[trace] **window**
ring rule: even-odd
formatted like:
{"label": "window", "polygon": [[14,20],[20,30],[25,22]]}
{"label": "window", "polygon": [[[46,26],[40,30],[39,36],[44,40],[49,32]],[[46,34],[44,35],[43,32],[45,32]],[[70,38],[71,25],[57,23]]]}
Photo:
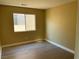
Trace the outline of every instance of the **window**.
{"label": "window", "polygon": [[18,32],[27,31],[35,31],[36,29],[36,25],[35,21],[36,23],[36,18],[35,14],[25,14],[13,13],[14,26],[14,32]]}

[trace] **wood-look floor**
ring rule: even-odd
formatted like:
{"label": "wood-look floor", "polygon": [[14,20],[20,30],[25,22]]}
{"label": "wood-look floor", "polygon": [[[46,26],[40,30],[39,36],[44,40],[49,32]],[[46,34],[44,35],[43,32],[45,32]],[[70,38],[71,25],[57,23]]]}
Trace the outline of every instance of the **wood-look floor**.
{"label": "wood-look floor", "polygon": [[74,59],[74,55],[66,51],[62,50],[62,49],[55,46],[47,42],[37,42],[39,43],[34,43],[28,44],[17,46],[5,48],[3,48],[3,52],[2,59]]}

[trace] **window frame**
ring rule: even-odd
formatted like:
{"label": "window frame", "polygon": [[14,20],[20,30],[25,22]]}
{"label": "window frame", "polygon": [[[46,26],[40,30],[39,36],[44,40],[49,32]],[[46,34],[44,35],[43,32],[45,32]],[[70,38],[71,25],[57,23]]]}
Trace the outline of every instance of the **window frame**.
{"label": "window frame", "polygon": [[[12,17],[13,15],[13,31],[16,32],[27,32],[32,31],[36,31],[36,14],[32,14],[24,13],[13,13]],[[14,14],[24,14],[25,26],[25,31],[21,30],[23,31],[15,31],[15,29],[14,24],[15,26],[14,21]],[[34,15],[35,19],[34,23],[35,21],[35,30],[27,30],[26,27],[26,15]]]}

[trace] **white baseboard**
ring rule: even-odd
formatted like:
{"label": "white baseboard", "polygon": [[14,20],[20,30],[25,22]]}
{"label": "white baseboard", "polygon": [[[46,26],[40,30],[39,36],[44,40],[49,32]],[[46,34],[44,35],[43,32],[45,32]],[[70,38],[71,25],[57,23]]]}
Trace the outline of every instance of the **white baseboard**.
{"label": "white baseboard", "polygon": [[27,41],[15,43],[12,44],[2,45],[2,48],[14,46],[24,44],[34,42],[43,41],[40,39],[35,40]]}
{"label": "white baseboard", "polygon": [[52,40],[45,40],[48,42],[60,48],[64,49],[64,50],[69,52],[75,54],[75,51],[68,48],[64,46],[51,41]]}
{"label": "white baseboard", "polygon": [[[41,39],[36,39],[38,40],[34,40],[21,42],[11,44],[3,45],[2,48],[7,47],[9,47],[19,45],[29,43],[34,42],[38,42],[43,40]],[[68,48],[56,43],[51,41],[52,40],[45,40],[48,42],[52,44],[57,46],[58,47],[63,49],[71,53],[75,54],[75,51],[72,50]]]}

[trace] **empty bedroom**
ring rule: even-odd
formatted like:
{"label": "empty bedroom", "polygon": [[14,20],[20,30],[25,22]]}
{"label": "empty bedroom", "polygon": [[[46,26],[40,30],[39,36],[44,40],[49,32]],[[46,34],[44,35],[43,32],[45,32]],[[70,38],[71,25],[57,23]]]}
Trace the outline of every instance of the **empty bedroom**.
{"label": "empty bedroom", "polygon": [[76,43],[77,35],[76,37],[77,17],[77,1],[75,0],[0,0],[0,43],[1,59],[74,59],[76,47]]}

